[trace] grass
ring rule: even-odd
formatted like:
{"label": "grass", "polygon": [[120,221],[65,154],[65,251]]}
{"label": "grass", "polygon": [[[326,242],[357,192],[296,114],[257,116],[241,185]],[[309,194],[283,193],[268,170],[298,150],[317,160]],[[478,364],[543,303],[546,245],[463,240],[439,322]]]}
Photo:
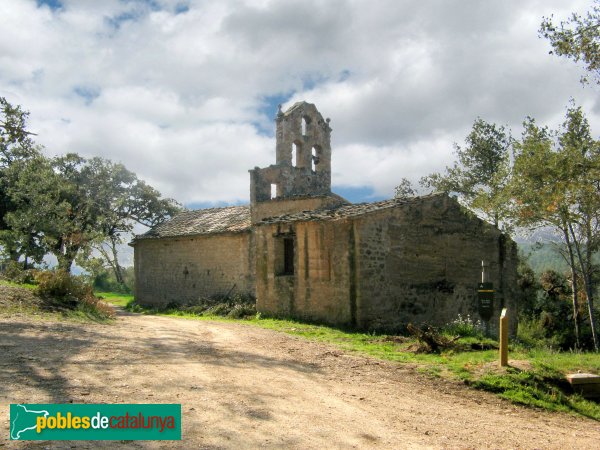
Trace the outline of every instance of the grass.
{"label": "grass", "polygon": [[39,285],[31,284],[22,284],[0,279],[0,286],[7,286],[15,289],[13,294],[14,298],[0,299],[0,314],[17,315],[25,315],[35,320],[62,320],[82,322],[111,323],[113,312],[107,305],[97,303],[95,299],[87,299],[81,300],[74,306],[66,305],[59,300],[52,298],[40,297],[36,291]]}
{"label": "grass", "polygon": [[95,295],[107,302],[117,306],[125,307],[126,306],[133,301],[133,294],[126,294],[114,292],[107,292],[95,291]]}
{"label": "grass", "polygon": [[38,287],[34,284],[25,283],[21,284],[6,280],[0,280],[0,285],[24,288],[30,290],[34,290]]}
{"label": "grass", "polygon": [[[529,348],[511,344],[509,356],[511,360],[520,361],[525,368],[510,367],[506,369],[497,368],[498,350],[467,351],[463,350],[447,351],[437,354],[416,353],[410,349],[415,345],[415,339],[345,330],[322,325],[256,316],[240,320],[214,316],[201,316],[175,309],[164,311],[140,307],[128,296],[116,295],[113,297],[104,297],[109,301],[122,302],[127,301],[130,310],[146,314],[154,314],[198,320],[213,320],[242,323],[269,329],[304,338],[308,340],[332,344],[343,350],[401,364],[410,364],[418,371],[429,375],[463,382],[471,387],[491,392],[514,403],[556,411],[575,413],[600,421],[600,403],[590,401],[570,392],[565,378],[566,374],[580,371],[600,374],[600,357],[597,353],[565,352]],[[458,341],[466,349],[471,343],[496,344],[492,340],[466,336]]]}

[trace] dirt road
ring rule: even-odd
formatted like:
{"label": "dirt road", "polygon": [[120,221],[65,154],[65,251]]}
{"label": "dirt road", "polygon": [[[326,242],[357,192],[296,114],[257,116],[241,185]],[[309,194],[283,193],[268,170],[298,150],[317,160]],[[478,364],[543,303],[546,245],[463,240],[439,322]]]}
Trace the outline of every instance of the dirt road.
{"label": "dirt road", "polygon": [[[0,448],[23,448],[22,443],[8,441],[8,403],[182,403],[183,442],[130,442],[119,445],[136,448],[468,448],[600,448],[600,423],[590,420],[513,406],[489,394],[470,390],[460,385],[431,379],[410,368],[345,354],[333,348],[275,332],[241,324],[210,322],[161,317],[120,314],[115,325],[95,325],[38,321],[16,317],[0,317],[0,425],[2,429]],[[116,447],[114,442],[70,442],[67,446],[78,448]],[[33,448],[64,448],[66,443],[30,443]]]}

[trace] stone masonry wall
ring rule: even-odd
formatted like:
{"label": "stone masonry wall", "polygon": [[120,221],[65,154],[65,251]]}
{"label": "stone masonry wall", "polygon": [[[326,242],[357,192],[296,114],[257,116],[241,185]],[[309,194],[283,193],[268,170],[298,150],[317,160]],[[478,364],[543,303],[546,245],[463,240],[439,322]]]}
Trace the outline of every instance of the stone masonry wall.
{"label": "stone masonry wall", "polygon": [[[516,333],[516,246],[496,229],[466,211],[453,199],[439,195],[419,199],[405,204],[352,218],[329,221],[310,221],[260,225],[256,227],[256,271],[257,309],[262,312],[280,316],[300,318],[341,325],[354,325],[364,329],[399,330],[409,323],[443,325],[455,320],[459,314],[477,319],[477,284],[481,279],[481,260],[490,262],[490,278],[496,289],[494,319],[490,320],[491,331],[495,332],[501,307],[509,307],[511,333]],[[286,238],[294,239],[294,275],[278,275],[283,249],[280,241]]]}
{"label": "stone masonry wall", "polygon": [[203,297],[239,293],[254,295],[253,265],[249,242],[251,233],[227,234],[156,239],[141,239],[136,242],[135,250],[136,301],[146,305],[164,305],[172,302],[181,303],[192,303]]}
{"label": "stone masonry wall", "polygon": [[[272,225],[262,225],[256,228],[257,256],[257,271],[256,275],[257,297],[257,310],[272,315],[312,320],[335,324],[344,324],[351,323],[353,313],[350,300],[351,286],[349,264],[349,229],[353,226],[350,221],[342,222],[304,222],[284,226]],[[283,248],[278,241],[287,237],[294,237],[294,275],[282,275],[278,273],[278,266]]]}
{"label": "stone masonry wall", "polygon": [[264,218],[271,217],[308,210],[313,210],[321,208],[329,207],[347,203],[343,198],[333,194],[319,196],[311,196],[296,198],[279,198],[252,204],[251,211],[252,223],[255,223]]}
{"label": "stone masonry wall", "polygon": [[356,221],[359,256],[357,266],[358,294],[357,323],[364,328],[394,329],[410,322],[414,324],[426,323],[436,325],[444,325],[456,319],[458,314],[478,319],[477,302],[477,284],[481,279],[481,261],[485,259],[490,262],[490,279],[496,290],[493,318],[490,322],[492,332],[497,329],[499,316],[503,305],[509,308],[511,331],[516,333],[516,271],[517,261],[516,246],[495,228],[468,213],[454,200],[446,196],[433,196],[399,207],[364,216]]}

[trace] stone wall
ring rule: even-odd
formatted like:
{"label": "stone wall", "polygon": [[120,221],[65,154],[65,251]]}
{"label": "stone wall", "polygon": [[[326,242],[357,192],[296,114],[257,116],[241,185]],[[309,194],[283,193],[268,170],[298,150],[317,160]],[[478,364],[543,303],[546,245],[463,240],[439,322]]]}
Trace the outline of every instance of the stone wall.
{"label": "stone wall", "polygon": [[278,198],[261,202],[253,203],[251,207],[251,213],[252,223],[256,223],[264,218],[277,216],[302,211],[313,210],[321,208],[331,207],[343,204],[348,203],[345,199],[335,194],[328,195],[299,197],[293,198]]}
{"label": "stone wall", "polygon": [[136,285],[135,292],[136,301],[145,305],[164,305],[172,302],[181,303],[192,303],[203,297],[239,293],[254,295],[254,285],[252,253],[250,244],[251,234],[247,232],[213,235],[202,235],[177,238],[143,239],[137,241],[134,248]]}
{"label": "stone wall", "polygon": [[[265,224],[256,226],[257,310],[270,314],[314,320],[341,325],[354,325],[364,329],[397,330],[409,323],[443,325],[457,318],[459,314],[477,319],[477,284],[481,279],[481,260],[490,262],[490,278],[497,290],[494,317],[490,324],[492,332],[497,328],[497,319],[503,306],[509,307],[512,333],[516,332],[516,246],[495,228],[477,218],[447,196],[438,195],[418,199],[397,206],[350,218],[325,221],[300,221],[291,223]],[[279,274],[283,248],[280,241],[287,238],[294,239],[294,275]]]}
{"label": "stone wall", "polygon": [[481,279],[481,260],[490,262],[490,279],[496,290],[494,317],[490,322],[492,332],[496,330],[501,309],[505,306],[509,308],[511,320],[511,332],[516,333],[516,272],[517,260],[516,245],[496,229],[465,210],[454,200],[446,196],[423,197],[399,207],[366,215],[356,220],[358,256],[357,261],[357,324],[363,328],[393,329],[405,323],[443,325],[456,319],[458,314],[477,319],[477,284]]}
{"label": "stone wall", "polygon": [[313,195],[325,195],[331,193],[331,151],[329,119],[324,119],[313,104],[298,102],[284,113],[280,110],[276,118],[276,163],[265,168],[256,167],[250,171],[250,200],[252,204],[269,200],[273,198],[271,186],[275,186],[277,198]]}
{"label": "stone wall", "polygon": [[[349,299],[351,289],[348,251],[349,229],[353,226],[349,220],[342,222],[301,222],[285,226],[271,225],[263,225],[256,228],[257,256],[257,309],[262,312],[278,316],[315,320],[334,324],[351,323],[353,313]],[[282,241],[287,238],[294,239],[294,275],[280,274],[283,247]]]}

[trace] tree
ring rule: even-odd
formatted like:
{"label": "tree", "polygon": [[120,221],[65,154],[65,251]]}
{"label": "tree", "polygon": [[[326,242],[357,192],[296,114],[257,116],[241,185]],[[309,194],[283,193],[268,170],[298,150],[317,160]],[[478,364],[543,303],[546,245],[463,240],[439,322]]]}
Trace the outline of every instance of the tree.
{"label": "tree", "polygon": [[580,346],[580,318],[578,277],[583,280],[594,347],[598,350],[598,343],[593,304],[595,266],[592,261],[592,256],[598,249],[598,221],[600,217],[600,190],[597,182],[600,168],[600,155],[597,142],[592,139],[587,121],[580,108],[572,106],[567,110],[566,118],[559,132],[551,132],[547,128],[538,126],[532,118],[525,119],[522,140],[514,144],[515,152],[512,182],[510,186],[512,213],[517,225],[530,228],[549,226],[558,231],[563,239],[566,251],[566,259],[571,271],[573,314],[576,342]]}
{"label": "tree", "polygon": [[407,178],[402,178],[402,179],[399,185],[395,187],[395,198],[404,199],[415,196],[416,192],[411,183]]}
{"label": "tree", "polygon": [[123,166],[101,158],[86,159],[73,153],[51,159],[42,155],[41,148],[35,145],[26,127],[29,114],[0,96],[0,241],[3,251],[14,261],[33,259],[39,263],[48,252],[56,256],[59,268],[69,271],[75,258],[79,255],[83,256],[82,262],[92,257],[92,250],[96,250],[113,271],[117,280],[123,282],[122,269],[119,264],[117,248],[132,231],[135,222],[150,227],[167,219],[182,208],[175,200],[162,198],[161,194]]}
{"label": "tree", "polygon": [[455,152],[457,160],[452,167],[446,167],[446,174],[435,173],[422,178],[420,182],[424,187],[433,188],[438,191],[457,193],[468,206],[481,212],[497,226],[505,215],[506,209],[505,189],[510,176],[510,158],[509,152],[512,142],[511,134],[504,127],[495,125],[478,118],[474,123],[471,131],[465,141],[464,148],[455,143]]}
{"label": "tree", "polygon": [[94,158],[88,161],[87,169],[89,173],[88,179],[96,181],[91,187],[92,193],[102,203],[98,205],[103,211],[99,239],[93,242],[91,247],[98,252],[113,272],[118,283],[124,284],[123,272],[118,260],[118,246],[124,243],[125,237],[131,234],[135,223],[150,227],[157,225],[181,210],[181,206],[174,199],[163,199],[158,191],[137,178],[135,174],[127,169],[121,164],[116,164],[102,158]]}
{"label": "tree", "polygon": [[[549,40],[553,48],[553,52],[560,56],[565,56],[572,59],[576,62],[582,61],[585,65],[587,71],[596,78],[596,82],[600,84],[600,2],[596,0],[595,4],[589,12],[583,16],[573,13],[567,21],[562,21],[557,25],[553,22],[553,18],[543,18],[539,32],[541,36]],[[582,83],[588,83],[588,77],[584,75],[582,78]]]}
{"label": "tree", "polygon": [[23,256],[25,267],[29,257],[38,262],[43,258],[44,250],[39,245],[39,237],[30,226],[13,229],[7,222],[7,218],[17,207],[8,192],[10,186],[19,175],[19,171],[27,161],[42,158],[41,154],[31,138],[32,133],[27,131],[27,121],[29,113],[23,110],[18,106],[13,106],[4,98],[0,96],[0,241],[3,251],[8,258],[16,262]]}
{"label": "tree", "polygon": [[59,268],[69,271],[77,255],[81,253],[85,256],[80,262],[91,256],[93,249],[97,250],[111,267],[120,283],[123,279],[118,259],[117,247],[126,234],[132,231],[134,222],[152,226],[166,219],[181,208],[174,200],[161,198],[160,193],[140,180],[122,165],[100,158],[87,159],[72,153],[43,163],[39,160],[37,166],[30,165],[21,171],[21,175],[12,186],[11,194],[19,206],[18,213],[10,216],[10,224],[15,228],[22,228],[35,223],[45,247],[57,257]]}

